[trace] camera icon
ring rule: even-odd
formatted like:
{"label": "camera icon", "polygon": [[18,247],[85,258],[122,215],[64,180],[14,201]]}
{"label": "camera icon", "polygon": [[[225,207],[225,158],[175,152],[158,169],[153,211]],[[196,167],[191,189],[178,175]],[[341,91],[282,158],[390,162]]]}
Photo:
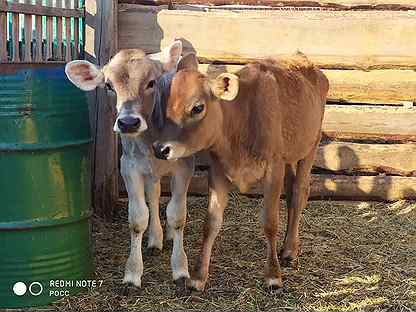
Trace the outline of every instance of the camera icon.
{"label": "camera icon", "polygon": [[41,283],[36,281],[31,283],[30,283],[28,287],[24,282],[16,282],[13,286],[13,293],[18,296],[22,296],[26,294],[28,290],[29,292],[32,296],[39,296],[43,291],[43,287]]}

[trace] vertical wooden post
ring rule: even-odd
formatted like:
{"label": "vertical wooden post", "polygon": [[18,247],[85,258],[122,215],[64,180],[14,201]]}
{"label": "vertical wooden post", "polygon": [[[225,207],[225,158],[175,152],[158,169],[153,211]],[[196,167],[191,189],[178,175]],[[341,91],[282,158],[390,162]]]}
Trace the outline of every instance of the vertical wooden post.
{"label": "vertical wooden post", "polygon": [[19,37],[19,33],[20,29],[19,22],[19,14],[17,13],[13,13],[12,16],[12,40],[13,52],[13,56],[12,61],[16,63],[20,62],[20,56]]}
{"label": "vertical wooden post", "polygon": [[[35,19],[36,41],[35,60],[35,62],[42,62],[42,54],[43,40],[42,31],[43,33],[42,26],[42,16],[36,14]],[[41,6],[42,6],[42,0],[36,0],[36,5]]]}
{"label": "vertical wooden post", "polygon": [[3,12],[0,12],[0,29],[4,29],[0,32],[0,63],[4,63],[8,62],[7,43],[7,13]]}
{"label": "vertical wooden post", "polygon": [[[57,60],[61,61],[63,59],[62,52],[62,39],[63,35],[62,32],[63,28],[62,23],[63,18],[61,16],[57,16],[56,18],[57,22],[57,27],[56,31],[57,37],[57,52],[56,56]],[[60,8],[64,7],[62,5],[62,0],[56,0],[56,7]]]}
{"label": "vertical wooden post", "polygon": [[[115,118],[115,100],[107,96],[105,90],[98,89],[90,93],[90,99],[91,117],[94,140],[93,147],[93,201],[96,212],[107,217],[111,217],[114,210],[115,202],[118,198],[118,163],[117,138],[113,130],[113,125]],[[104,1],[98,0],[86,0],[86,28],[85,49],[86,59],[102,67],[108,62],[110,58],[117,50],[117,16],[118,0],[112,0]]]}
{"label": "vertical wooden post", "polygon": [[[32,15],[26,14],[24,14],[24,36],[25,34],[24,43],[24,60],[27,64],[28,63],[32,62],[32,53],[31,49],[32,37]],[[27,4],[31,4],[31,0],[25,0],[26,5]]]}
{"label": "vertical wooden post", "polygon": [[[65,61],[67,62],[71,61],[72,57],[71,56],[71,19],[72,18],[69,17],[65,18],[65,27],[66,37],[65,56]],[[71,9],[71,0],[65,0],[65,8],[69,9],[70,7]]]}
{"label": "vertical wooden post", "polygon": [[[74,52],[73,59],[78,59],[79,55],[79,20],[78,18],[74,18]],[[74,0],[74,8],[77,9],[79,8],[79,0]]]}
{"label": "vertical wooden post", "polygon": [[[52,16],[47,16],[46,21],[46,42],[47,46],[46,55],[46,61],[53,60],[53,18]],[[46,4],[47,6],[51,6],[53,5],[53,1],[51,0],[46,0]]]}

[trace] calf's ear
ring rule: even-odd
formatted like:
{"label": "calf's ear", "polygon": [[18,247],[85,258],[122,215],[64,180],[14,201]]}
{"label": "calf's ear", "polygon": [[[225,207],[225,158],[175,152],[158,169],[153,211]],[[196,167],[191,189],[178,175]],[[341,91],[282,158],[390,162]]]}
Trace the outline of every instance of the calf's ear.
{"label": "calf's ear", "polygon": [[165,71],[170,71],[174,69],[176,69],[176,67],[180,59],[182,52],[182,42],[178,40],[176,41],[175,41],[170,45],[162,50],[162,51],[158,53],[150,54],[149,57],[151,59],[160,61],[163,65],[164,72]]}
{"label": "calf's ear", "polygon": [[198,69],[198,60],[196,54],[192,52],[190,52],[182,57],[178,64],[177,70],[180,71],[178,70],[188,69],[197,71]]}
{"label": "calf's ear", "polygon": [[223,73],[218,76],[214,79],[210,81],[210,87],[213,93],[216,97],[226,101],[230,101],[234,100],[237,96],[239,91],[239,79],[236,75],[229,73]]}
{"label": "calf's ear", "polygon": [[81,60],[76,60],[70,62],[66,64],[65,68],[65,72],[69,80],[76,86],[82,90],[89,91],[93,90],[97,87],[104,83],[104,76],[100,69],[95,65],[87,61]]}

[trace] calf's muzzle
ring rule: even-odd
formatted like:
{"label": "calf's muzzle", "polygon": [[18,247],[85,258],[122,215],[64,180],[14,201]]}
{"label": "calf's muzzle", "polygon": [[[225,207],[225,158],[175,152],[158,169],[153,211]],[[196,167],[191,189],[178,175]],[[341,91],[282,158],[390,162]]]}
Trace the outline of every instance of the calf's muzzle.
{"label": "calf's muzzle", "polygon": [[121,133],[132,133],[137,131],[140,127],[141,122],[140,118],[131,116],[124,116],[126,117],[119,118],[117,121],[118,128],[119,128]]}
{"label": "calf's muzzle", "polygon": [[154,154],[156,158],[164,160],[168,159],[168,158],[170,151],[170,147],[165,145],[158,142],[155,142],[153,145]]}

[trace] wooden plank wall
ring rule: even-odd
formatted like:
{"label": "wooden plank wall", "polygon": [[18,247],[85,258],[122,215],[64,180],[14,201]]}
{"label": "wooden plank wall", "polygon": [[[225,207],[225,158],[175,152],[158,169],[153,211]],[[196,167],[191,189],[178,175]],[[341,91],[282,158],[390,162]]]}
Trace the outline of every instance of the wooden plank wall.
{"label": "wooden plank wall", "polygon": [[[187,5],[180,1],[175,1],[174,9],[167,9],[164,1],[154,1],[155,6],[142,6],[135,0],[120,0],[119,8],[118,39],[119,48],[141,48],[150,53],[156,52],[178,38],[182,40],[187,51],[196,51],[201,63],[200,70],[208,75],[214,76],[223,71],[236,72],[246,63],[257,58],[284,56],[300,50],[306,54],[323,70],[330,80],[330,91],[324,122],[324,133],[314,166],[311,197],[317,197],[392,200],[404,198],[416,198],[416,110],[413,106],[416,100],[416,43],[414,39],[416,27],[416,7],[414,2],[409,0],[337,0],[329,2],[307,1],[260,1],[274,9],[250,10],[246,9]],[[206,172],[198,172],[191,184],[191,193],[205,194],[207,190]],[[218,0],[204,1],[194,0],[186,3],[221,4],[253,4],[248,0]],[[303,4],[303,8],[299,10],[276,8],[283,3],[294,7]],[[206,168],[206,163],[201,156],[198,161],[200,169]],[[307,10],[307,6],[318,6],[321,10]],[[250,190],[249,194],[259,193],[259,187]],[[168,192],[168,182],[164,180],[164,190]],[[322,10],[331,3],[332,10]]]}
{"label": "wooden plank wall", "polygon": [[209,6],[234,5],[258,5],[281,8],[282,7],[303,7],[335,9],[341,10],[374,9],[382,9],[386,10],[391,9],[416,9],[416,4],[411,0],[342,0],[320,1],[290,0],[211,0],[178,0],[174,1],[170,0],[120,0],[120,3],[125,3],[147,5],[169,5],[174,6],[178,4],[189,4]]}
{"label": "wooden plank wall", "polygon": [[[90,118],[94,135],[93,150],[93,182],[94,206],[97,212],[110,218],[112,215],[115,207],[115,203],[118,198],[118,163],[119,159],[118,152],[117,137],[113,130],[113,125],[115,118],[116,111],[115,99],[107,96],[105,90],[99,88],[89,93],[89,98],[91,118]],[[110,58],[117,50],[117,11],[118,5],[116,0],[109,1],[93,0],[86,0],[85,4],[86,8],[86,22],[85,53],[86,59],[95,64],[102,66],[106,64]]]}
{"label": "wooden plank wall", "polygon": [[[43,63],[53,61],[61,62],[75,59],[79,54],[79,42],[71,40],[72,36],[79,38],[79,27],[75,29],[76,34],[71,31],[71,20],[74,19],[77,21],[84,16],[83,10],[78,8],[78,5],[73,5],[79,0],[67,1],[57,0],[55,6],[51,0],[46,0],[45,4],[40,0],[16,0],[12,1],[0,0],[0,63],[5,63],[9,62],[18,63],[22,62],[27,63]],[[7,45],[7,29],[11,34],[11,48],[8,52]],[[7,12],[12,13],[12,26],[10,30],[7,21]],[[18,35],[21,28],[19,15],[23,15],[23,36]],[[43,33],[43,27],[42,16],[47,16],[46,21],[46,34]],[[57,21],[56,30],[56,38],[54,38],[54,33],[53,18],[55,17]],[[66,35],[66,41],[65,46],[62,41],[64,31]],[[54,39],[56,39],[57,44],[55,49],[53,49]],[[67,20],[63,28],[63,19]],[[44,44],[46,47],[45,52],[43,48]]]}

